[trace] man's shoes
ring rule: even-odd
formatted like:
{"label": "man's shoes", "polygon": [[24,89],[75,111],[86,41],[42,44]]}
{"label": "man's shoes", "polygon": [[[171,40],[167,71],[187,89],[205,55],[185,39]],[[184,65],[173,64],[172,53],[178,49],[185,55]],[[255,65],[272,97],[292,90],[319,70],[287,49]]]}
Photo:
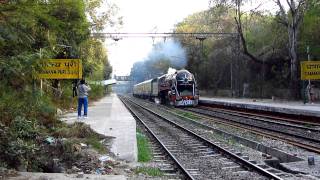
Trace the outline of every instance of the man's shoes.
{"label": "man's shoes", "polygon": [[88,119],[88,116],[85,116],[82,118],[87,119]]}
{"label": "man's shoes", "polygon": [[78,115],[77,120],[81,120],[81,116],[79,116]]}

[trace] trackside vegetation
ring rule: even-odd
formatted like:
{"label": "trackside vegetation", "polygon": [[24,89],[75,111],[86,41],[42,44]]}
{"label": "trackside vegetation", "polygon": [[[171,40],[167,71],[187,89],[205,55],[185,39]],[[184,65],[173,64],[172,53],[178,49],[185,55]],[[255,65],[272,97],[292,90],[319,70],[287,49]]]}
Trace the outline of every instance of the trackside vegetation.
{"label": "trackside vegetation", "polygon": [[[99,141],[105,137],[101,137],[83,124],[68,125],[62,122],[58,118],[57,112],[71,109],[76,107],[77,97],[73,97],[72,86],[73,80],[43,80],[43,89],[40,91],[40,80],[36,78],[36,73],[39,68],[39,59],[70,59],[74,58],[81,59],[83,63],[83,77],[89,82],[95,82],[108,78],[112,72],[112,68],[109,63],[105,48],[101,40],[90,37],[90,32],[102,30],[105,26],[122,24],[113,19],[116,15],[116,6],[109,6],[103,16],[96,16],[97,9],[102,5],[103,0],[45,0],[35,0],[13,1],[5,0],[0,2],[0,163],[0,167],[25,171],[32,171],[53,172],[47,167],[55,157],[70,165],[79,158],[79,154],[74,151],[75,144],[82,142],[90,145],[99,152],[106,152]],[[104,96],[105,88],[97,84],[91,84],[92,89],[89,99],[96,100]]]}
{"label": "trackside vegetation", "polygon": [[144,174],[151,176],[163,176],[164,174],[159,168],[151,167],[139,167],[137,168],[136,168],[134,172],[137,174],[141,173]]}
{"label": "trackside vegetation", "polygon": [[137,130],[137,134],[136,135],[137,139],[138,153],[138,162],[149,162],[152,158],[152,156],[150,146],[148,140],[145,136],[145,135],[140,132],[142,131]]}

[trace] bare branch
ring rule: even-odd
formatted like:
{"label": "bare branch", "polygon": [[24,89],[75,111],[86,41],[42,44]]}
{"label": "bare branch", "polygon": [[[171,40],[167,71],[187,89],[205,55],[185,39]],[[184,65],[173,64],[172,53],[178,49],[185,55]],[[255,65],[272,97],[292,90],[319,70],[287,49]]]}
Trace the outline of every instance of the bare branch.
{"label": "bare branch", "polygon": [[276,0],[277,5],[279,6],[281,15],[285,17],[286,15],[286,13],[283,6],[280,1],[281,0]]}
{"label": "bare branch", "polygon": [[[292,2],[289,2],[289,0],[287,0],[286,1],[289,7],[292,14],[296,13],[295,12],[295,7],[293,7],[294,4],[294,0],[290,0]],[[278,0],[278,1],[279,1],[280,0]]]}
{"label": "bare branch", "polygon": [[298,5],[297,8],[297,19],[296,23],[299,24],[303,17],[304,13],[306,10],[308,5],[306,1],[305,0],[301,0]]}
{"label": "bare branch", "polygon": [[245,40],[243,32],[241,23],[241,19],[237,19],[235,16],[235,19],[237,27],[238,35],[239,33],[240,43],[242,44],[243,50],[244,55],[245,55],[255,62],[260,64],[264,62],[260,60],[259,59],[249,52],[246,44],[246,40]]}
{"label": "bare branch", "polygon": [[250,12],[254,12],[258,10],[263,4],[264,3],[260,3],[257,7],[251,10],[250,11]]}

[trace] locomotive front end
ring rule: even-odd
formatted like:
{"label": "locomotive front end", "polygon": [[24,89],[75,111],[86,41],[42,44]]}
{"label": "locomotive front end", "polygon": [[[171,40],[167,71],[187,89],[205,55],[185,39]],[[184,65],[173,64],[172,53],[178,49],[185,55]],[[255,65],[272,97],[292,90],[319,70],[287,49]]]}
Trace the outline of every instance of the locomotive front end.
{"label": "locomotive front end", "polygon": [[176,81],[173,85],[171,91],[171,101],[173,105],[178,106],[194,106],[198,105],[199,95],[196,82],[194,77],[191,73],[186,70],[179,70],[175,75],[175,81]]}

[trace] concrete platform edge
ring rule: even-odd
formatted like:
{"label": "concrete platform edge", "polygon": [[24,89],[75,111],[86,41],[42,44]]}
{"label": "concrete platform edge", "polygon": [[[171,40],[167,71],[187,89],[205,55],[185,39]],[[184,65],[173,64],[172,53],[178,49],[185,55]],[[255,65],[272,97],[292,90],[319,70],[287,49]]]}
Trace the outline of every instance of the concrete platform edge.
{"label": "concrete platform edge", "polygon": [[257,110],[269,112],[274,112],[286,114],[300,115],[305,116],[309,116],[320,117],[320,113],[316,111],[311,110],[305,111],[307,110],[295,109],[285,108],[277,107],[273,107],[269,106],[261,105],[248,104],[239,102],[223,102],[211,100],[201,100],[200,99],[199,104],[207,104],[220,105],[232,107],[247,109],[253,110]]}

